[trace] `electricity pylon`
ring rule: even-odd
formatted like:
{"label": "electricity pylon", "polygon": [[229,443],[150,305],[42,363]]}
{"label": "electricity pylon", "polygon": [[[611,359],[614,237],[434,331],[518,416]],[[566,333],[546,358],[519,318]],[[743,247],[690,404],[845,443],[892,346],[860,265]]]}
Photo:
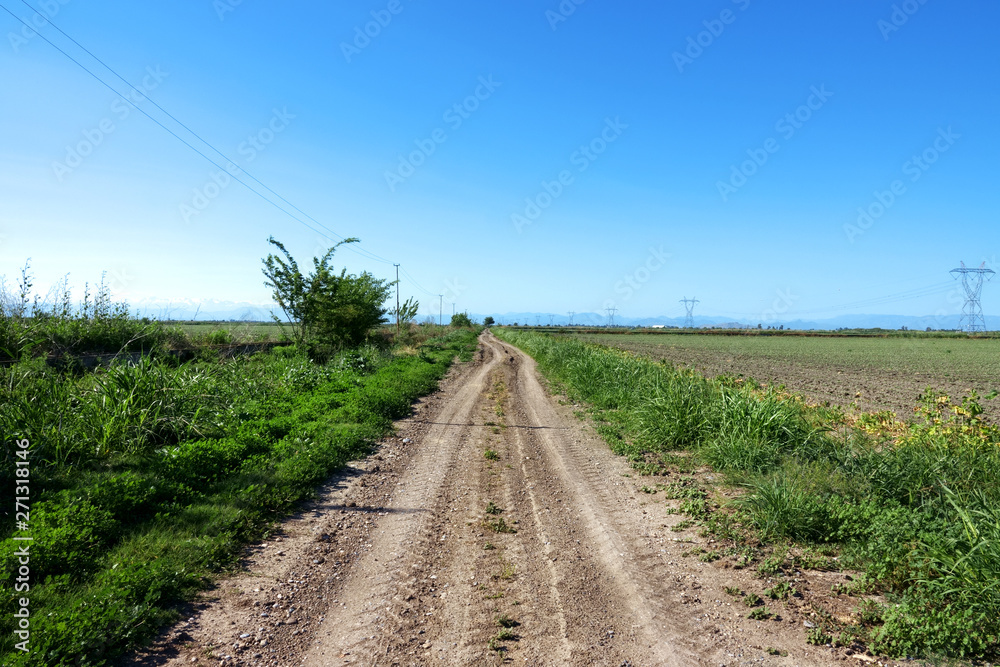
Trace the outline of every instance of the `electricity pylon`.
{"label": "electricity pylon", "polygon": [[573,318],[575,314],[575,311],[570,311],[568,312],[569,318],[569,326],[573,326]]}
{"label": "electricity pylon", "polygon": [[686,317],[684,325],[684,328],[693,328],[694,325],[693,320],[693,311],[695,304],[699,302],[696,298],[688,299],[685,297],[680,301],[685,304],[686,312]]}
{"label": "electricity pylon", "polygon": [[995,273],[992,269],[985,268],[985,262],[978,268],[974,269],[968,268],[961,262],[961,267],[950,271],[956,279],[961,275],[963,287],[966,295],[966,299],[960,324],[960,328],[970,333],[987,330],[980,300],[984,280],[989,281]]}
{"label": "electricity pylon", "polygon": [[614,327],[614,316],[617,311],[617,307],[609,307],[606,309],[608,313],[609,322],[608,327]]}

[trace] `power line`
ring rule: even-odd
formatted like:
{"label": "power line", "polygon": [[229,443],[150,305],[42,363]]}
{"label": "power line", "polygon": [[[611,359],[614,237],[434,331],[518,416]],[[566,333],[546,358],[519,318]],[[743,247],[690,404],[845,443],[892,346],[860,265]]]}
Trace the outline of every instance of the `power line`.
{"label": "power line", "polygon": [[985,261],[981,264],[979,268],[973,269],[965,267],[964,262],[960,262],[961,267],[950,271],[956,279],[960,275],[966,296],[966,300],[960,322],[963,329],[968,332],[986,331],[985,319],[983,313],[980,300],[984,280],[991,280],[995,272],[991,269],[985,268]]}
{"label": "power line", "polygon": [[403,274],[415,287],[429,296],[437,296],[437,294],[428,290],[423,287],[407,272],[405,268],[400,268]]}
{"label": "power line", "polygon": [[695,298],[689,299],[685,296],[680,302],[685,305],[686,313],[684,328],[694,328],[693,315],[694,305],[700,302]]}
{"label": "power line", "polygon": [[[139,112],[216,167],[226,172],[236,181],[283,213],[312,231],[331,240],[335,240],[321,231],[315,229],[256,190],[145,111],[64,50],[33,28],[4,5],[0,4],[1,8],[82,69],[104,86],[123,99]],[[217,154],[232,164],[237,164],[212,145],[126,80],[100,59],[48,19],[50,25],[134,90]],[[303,211],[241,168],[243,173],[284,202],[323,229],[327,231],[339,240],[344,238]],[[362,248],[353,248],[348,244],[348,249],[366,258],[388,264],[393,262]],[[35,12],[35,10],[23,0],[21,1]]]}

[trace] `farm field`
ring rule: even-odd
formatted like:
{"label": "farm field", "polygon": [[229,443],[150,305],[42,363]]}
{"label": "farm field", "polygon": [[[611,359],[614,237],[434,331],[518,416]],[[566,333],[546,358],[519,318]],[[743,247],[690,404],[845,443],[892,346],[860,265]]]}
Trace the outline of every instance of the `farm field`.
{"label": "farm field", "polygon": [[282,336],[281,327],[273,322],[239,322],[217,321],[178,321],[169,324],[177,327],[192,339],[206,338],[218,331],[224,331],[236,342],[255,342],[278,341]]}
{"label": "farm field", "polygon": [[[927,337],[862,338],[654,334],[576,334],[575,338],[633,352],[696,370],[708,376],[729,375],[751,377],[762,383],[780,384],[813,400],[847,407],[853,402],[862,411],[892,410],[901,420],[911,418],[919,397],[928,386],[957,399],[974,389],[981,397],[1000,388],[1000,340]],[[1000,400],[982,402],[986,413],[993,422],[1000,422]]]}

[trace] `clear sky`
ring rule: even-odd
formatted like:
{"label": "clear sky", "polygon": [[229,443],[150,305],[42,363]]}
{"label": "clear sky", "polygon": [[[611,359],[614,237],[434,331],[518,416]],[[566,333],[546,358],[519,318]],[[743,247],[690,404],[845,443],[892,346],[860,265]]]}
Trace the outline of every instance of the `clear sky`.
{"label": "clear sky", "polygon": [[[859,312],[920,315],[961,310],[948,269],[988,261],[998,270],[1000,178],[1000,39],[1000,4],[986,0],[696,1],[678,3],[586,0],[390,0],[280,3],[257,0],[185,0],[169,3],[0,0],[12,14],[40,26],[36,35],[0,9],[0,272],[11,279],[28,256],[42,287],[67,273],[78,290],[107,270],[115,295],[136,304],[148,298],[269,302],[260,269],[271,235],[285,242],[302,263],[341,236],[361,237],[360,252],[339,251],[336,264],[392,279],[396,261],[406,270],[401,291],[436,312],[437,293],[471,313],[598,311],[612,304],[626,317],[684,314],[681,297],[698,297],[698,312],[756,320],[770,309],[789,319]],[[78,42],[149,97],[137,106],[276,204],[267,203],[123,100],[141,98],[65,35]],[[1000,312],[1000,277],[982,294],[985,312]],[[42,38],[49,39],[119,92],[106,88]],[[210,143],[207,147],[151,101]]]}

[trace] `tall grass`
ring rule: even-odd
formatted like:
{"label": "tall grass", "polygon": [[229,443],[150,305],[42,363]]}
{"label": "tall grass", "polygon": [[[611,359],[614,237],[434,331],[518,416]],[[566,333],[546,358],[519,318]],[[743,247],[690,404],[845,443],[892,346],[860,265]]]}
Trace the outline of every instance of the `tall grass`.
{"label": "tall grass", "polygon": [[[261,535],[272,521],[312,494],[315,487],[346,461],[363,454],[395,419],[405,415],[414,399],[432,390],[455,356],[470,357],[476,333],[465,330],[428,343],[418,354],[395,355],[371,346],[342,352],[322,366],[287,348],[241,358],[187,363],[145,357],[136,362],[123,361],[89,372],[60,370],[34,358],[0,369],[0,435],[6,442],[26,437],[31,442],[31,654],[13,650],[13,580],[0,582],[5,611],[0,616],[0,663],[7,665],[101,665],[148,640],[162,624],[176,617],[175,604],[193,594],[217,568],[234,563],[242,544]],[[0,527],[0,570],[15,571],[18,563],[12,525]],[[13,489],[14,461],[4,447],[3,487]]]}
{"label": "tall grass", "polygon": [[835,415],[807,409],[802,402],[777,390],[730,378],[709,379],[629,352],[525,331],[499,330],[494,333],[533,356],[544,373],[561,384],[572,397],[590,403],[612,447],[641,460],[644,454],[684,449],[746,489],[735,515],[765,539],[839,545],[844,560],[866,570],[869,579],[893,601],[880,610],[880,619],[863,633],[874,650],[896,656],[998,657],[1000,621],[1000,430],[983,422],[979,398],[973,394],[956,403],[929,390],[922,398],[916,423],[874,431],[855,429]]}

